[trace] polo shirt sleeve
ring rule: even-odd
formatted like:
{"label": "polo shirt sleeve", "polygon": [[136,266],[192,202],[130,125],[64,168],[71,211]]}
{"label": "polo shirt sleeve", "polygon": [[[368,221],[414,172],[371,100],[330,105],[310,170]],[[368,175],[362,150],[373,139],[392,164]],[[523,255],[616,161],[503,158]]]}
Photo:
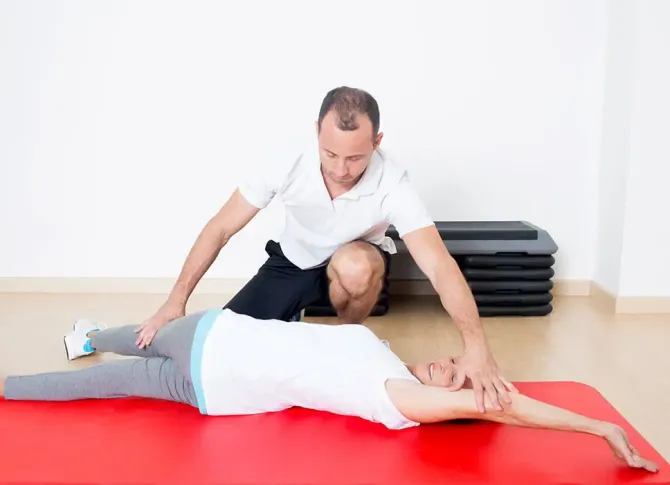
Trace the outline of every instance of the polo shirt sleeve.
{"label": "polo shirt sleeve", "polygon": [[273,199],[276,195],[281,193],[286,186],[296,164],[296,160],[292,159],[287,161],[274,161],[267,163],[264,169],[260,169],[249,175],[239,184],[238,189],[242,195],[250,204],[259,209],[265,208]]}
{"label": "polo shirt sleeve", "polygon": [[388,223],[393,225],[401,238],[413,231],[434,225],[434,222],[429,213],[425,205],[411,184],[406,174],[405,174],[393,190],[391,190],[382,203],[382,207]]}

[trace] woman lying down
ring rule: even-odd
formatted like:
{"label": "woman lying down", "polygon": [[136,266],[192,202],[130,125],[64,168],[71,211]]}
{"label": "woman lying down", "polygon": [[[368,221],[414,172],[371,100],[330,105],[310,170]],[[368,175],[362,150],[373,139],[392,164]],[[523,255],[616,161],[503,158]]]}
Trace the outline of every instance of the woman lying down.
{"label": "woman lying down", "polygon": [[463,418],[488,420],[507,424],[587,433],[604,438],[616,455],[630,466],[656,472],[657,465],[639,456],[620,427],[543,403],[513,392],[511,402],[498,411],[488,401],[485,414],[478,411],[471,389],[447,390],[456,367],[450,357],[428,364],[407,366],[367,327],[360,325],[329,325],[256,319],[227,310],[211,310],[188,315],[173,321],[160,329],[149,346],[141,350],[136,344],[138,326],[106,327],[81,319],[64,338],[67,355],[70,360],[97,352],[111,352],[122,355],[144,357],[139,359],[117,359],[78,370],[23,376],[11,376],[0,382],[0,393],[8,400],[34,400],[57,401],[127,397],[144,397],[175,401],[195,407],[204,415],[235,415],[279,411],[295,406],[362,418],[396,430],[418,425]]}

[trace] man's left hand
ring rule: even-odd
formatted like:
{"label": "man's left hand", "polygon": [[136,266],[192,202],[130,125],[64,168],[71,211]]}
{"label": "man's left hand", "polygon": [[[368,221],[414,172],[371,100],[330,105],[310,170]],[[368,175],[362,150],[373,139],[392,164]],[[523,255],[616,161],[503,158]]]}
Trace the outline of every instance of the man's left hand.
{"label": "man's left hand", "polygon": [[471,385],[475,395],[477,407],[480,412],[485,412],[485,393],[490,402],[494,409],[503,410],[503,405],[512,402],[508,392],[518,392],[516,388],[507,380],[502,375],[489,349],[470,348],[462,356],[455,359],[457,370],[452,384],[446,389],[454,391],[462,388],[467,379]]}

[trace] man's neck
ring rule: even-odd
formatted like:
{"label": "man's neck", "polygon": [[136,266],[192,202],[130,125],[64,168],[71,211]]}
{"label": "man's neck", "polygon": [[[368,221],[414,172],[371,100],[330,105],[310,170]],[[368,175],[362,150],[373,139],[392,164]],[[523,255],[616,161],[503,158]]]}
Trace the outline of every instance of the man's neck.
{"label": "man's neck", "polygon": [[331,200],[333,200],[348,192],[352,189],[355,184],[350,187],[346,186],[336,185],[335,184],[331,185],[326,181],[326,188],[330,196]]}
{"label": "man's neck", "polygon": [[328,180],[328,178],[323,174],[323,170],[321,170],[321,174],[324,181],[325,186],[330,197],[332,201],[333,200],[348,192],[353,189],[362,177],[362,175],[350,183],[345,185],[340,184],[336,184]]}

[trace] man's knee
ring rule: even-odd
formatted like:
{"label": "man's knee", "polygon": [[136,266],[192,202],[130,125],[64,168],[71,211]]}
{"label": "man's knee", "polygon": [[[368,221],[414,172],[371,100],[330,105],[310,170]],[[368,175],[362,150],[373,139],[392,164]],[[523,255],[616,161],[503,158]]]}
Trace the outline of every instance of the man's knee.
{"label": "man's knee", "polygon": [[342,247],[335,252],[328,267],[328,276],[331,282],[335,280],[350,295],[354,298],[360,297],[371,291],[380,291],[377,287],[381,282],[384,272],[384,261],[379,252],[367,242],[353,242]]}

